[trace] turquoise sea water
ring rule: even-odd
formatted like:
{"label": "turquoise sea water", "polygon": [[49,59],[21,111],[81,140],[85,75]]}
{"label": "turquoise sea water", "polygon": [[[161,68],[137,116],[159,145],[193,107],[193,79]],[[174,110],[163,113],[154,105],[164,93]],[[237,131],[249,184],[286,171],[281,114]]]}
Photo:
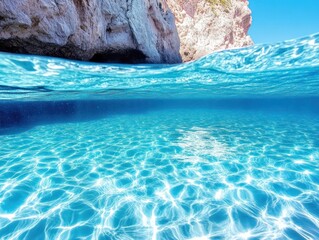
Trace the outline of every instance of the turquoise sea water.
{"label": "turquoise sea water", "polygon": [[173,239],[319,239],[319,34],[296,40],[270,45],[263,45],[212,54],[194,62],[178,65],[129,65],[84,63],[51,58],[0,53],[0,239]]}

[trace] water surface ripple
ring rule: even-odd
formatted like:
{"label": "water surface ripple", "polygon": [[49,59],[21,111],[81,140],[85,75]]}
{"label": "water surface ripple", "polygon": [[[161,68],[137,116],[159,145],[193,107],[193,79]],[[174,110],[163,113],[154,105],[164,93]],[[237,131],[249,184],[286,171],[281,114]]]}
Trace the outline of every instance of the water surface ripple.
{"label": "water surface ripple", "polygon": [[303,38],[270,45],[258,45],[246,48],[220,52],[211,54],[196,61],[177,65],[135,65],[99,64],[62,60],[62,59],[0,53],[0,99],[5,100],[39,100],[43,100],[100,99],[129,98],[184,98],[190,96],[201,98],[214,97],[247,97],[260,96],[264,97],[283,96],[318,96],[319,88],[319,33]]}

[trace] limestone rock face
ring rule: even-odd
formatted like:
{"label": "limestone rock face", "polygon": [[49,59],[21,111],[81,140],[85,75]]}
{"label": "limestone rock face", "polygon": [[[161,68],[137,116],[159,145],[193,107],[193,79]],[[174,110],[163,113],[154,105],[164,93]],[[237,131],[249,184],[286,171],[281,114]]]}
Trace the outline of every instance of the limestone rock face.
{"label": "limestone rock face", "polygon": [[247,46],[254,44],[247,33],[252,21],[251,16],[251,12],[248,6],[248,0],[229,0],[228,6],[214,5],[207,0],[167,0],[167,4],[172,10],[176,18],[176,23],[181,43],[181,54],[184,61],[188,61],[197,59],[214,51]]}
{"label": "limestone rock face", "polygon": [[73,59],[109,62],[123,62],[134,63],[138,62],[155,63],[177,63],[181,61],[179,50],[180,43],[175,24],[174,16],[170,10],[163,7],[162,0],[0,0],[0,51],[35,54],[62,57]]}

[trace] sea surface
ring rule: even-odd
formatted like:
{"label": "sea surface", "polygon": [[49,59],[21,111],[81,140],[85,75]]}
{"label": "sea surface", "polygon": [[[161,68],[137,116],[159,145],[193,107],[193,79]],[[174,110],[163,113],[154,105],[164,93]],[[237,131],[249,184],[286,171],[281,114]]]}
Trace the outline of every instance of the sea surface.
{"label": "sea surface", "polygon": [[0,239],[43,240],[47,239],[146,240],[159,240],[190,239],[194,240],[223,239],[266,239],[319,239],[319,33],[302,38],[270,45],[258,45],[246,48],[214,53],[196,61],[177,65],[132,65],[87,63],[46,57],[0,53]]}

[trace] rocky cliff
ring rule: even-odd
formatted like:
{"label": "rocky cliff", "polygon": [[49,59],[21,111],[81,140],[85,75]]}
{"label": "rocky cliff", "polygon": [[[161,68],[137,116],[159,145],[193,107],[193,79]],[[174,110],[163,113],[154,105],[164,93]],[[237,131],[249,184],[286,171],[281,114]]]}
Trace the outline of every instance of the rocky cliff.
{"label": "rocky cliff", "polygon": [[175,15],[179,35],[181,44],[181,51],[180,51],[184,61],[187,61],[196,59],[217,50],[220,50],[247,46],[253,44],[252,40],[247,33],[251,23],[251,12],[248,6],[248,0],[167,0],[168,7],[170,7]]}
{"label": "rocky cliff", "polygon": [[4,51],[64,57],[73,59],[109,62],[129,62],[168,63],[176,63],[181,61],[179,50],[179,40],[173,15],[169,9],[163,8],[162,0],[0,0],[0,51]]}

